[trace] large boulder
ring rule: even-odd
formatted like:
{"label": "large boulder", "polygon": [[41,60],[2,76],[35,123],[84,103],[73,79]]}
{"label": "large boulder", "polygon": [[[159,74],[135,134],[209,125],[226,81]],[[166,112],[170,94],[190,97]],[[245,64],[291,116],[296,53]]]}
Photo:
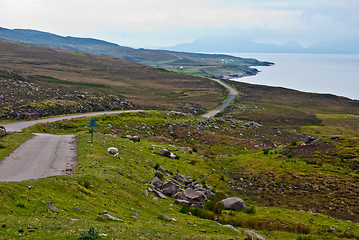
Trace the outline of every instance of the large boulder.
{"label": "large boulder", "polygon": [[188,188],[184,190],[183,191],[184,196],[188,198],[189,199],[197,201],[203,201],[207,200],[207,199],[206,195],[202,192],[193,190],[194,189]]}
{"label": "large boulder", "polygon": [[162,192],[166,195],[171,196],[175,195],[179,190],[179,187],[175,184],[172,182],[168,182],[164,184],[163,184],[161,188]]}
{"label": "large boulder", "polygon": [[243,200],[237,197],[229,197],[231,198],[227,198],[220,201],[220,203],[222,203],[224,207],[224,209],[230,210],[245,209],[247,208]]}

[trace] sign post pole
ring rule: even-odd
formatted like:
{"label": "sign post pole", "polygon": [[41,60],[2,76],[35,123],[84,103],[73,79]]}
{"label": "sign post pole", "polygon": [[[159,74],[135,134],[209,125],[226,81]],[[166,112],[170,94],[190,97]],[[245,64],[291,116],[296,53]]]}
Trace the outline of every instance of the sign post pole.
{"label": "sign post pole", "polygon": [[91,122],[87,125],[90,127],[92,127],[91,136],[91,143],[93,143],[93,128],[97,126],[98,126],[98,125],[93,117],[90,121]]}

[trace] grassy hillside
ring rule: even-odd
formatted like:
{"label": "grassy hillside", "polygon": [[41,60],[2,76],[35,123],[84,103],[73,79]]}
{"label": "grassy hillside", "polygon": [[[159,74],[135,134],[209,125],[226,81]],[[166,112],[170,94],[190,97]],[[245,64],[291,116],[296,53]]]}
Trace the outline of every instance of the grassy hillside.
{"label": "grassy hillside", "polygon": [[[33,92],[23,99],[23,104],[35,99],[31,95],[42,96],[46,100],[47,95],[50,98],[57,94],[65,98],[70,95],[78,96],[90,96],[113,95],[139,106],[153,108],[181,109],[186,112],[186,106],[202,112],[215,106],[225,98],[226,93],[222,86],[207,79],[174,73],[164,70],[109,57],[98,56],[39,47],[18,44],[4,41],[0,41],[0,59],[1,71],[0,78],[4,81],[3,85],[14,85],[16,86],[7,90],[1,88],[2,95],[12,91],[19,93],[16,85],[36,84],[35,90],[39,88],[43,92],[50,92],[38,94],[31,89],[21,89],[22,95],[26,92]],[[6,82],[8,80],[21,81],[16,83]],[[1,100],[6,102],[8,98],[3,97]],[[9,70],[14,72],[17,74],[10,74]],[[5,102],[0,104],[5,106]]]}
{"label": "grassy hillside", "polygon": [[[78,146],[77,167],[72,175],[9,183],[0,183],[1,201],[0,213],[1,233],[1,238],[10,239],[24,238],[39,239],[49,237],[59,239],[75,239],[92,227],[101,234],[103,239],[156,239],[244,239],[246,230],[251,230],[268,239],[355,239],[359,237],[357,193],[358,174],[357,168],[353,168],[358,155],[349,158],[343,155],[347,151],[358,154],[357,136],[351,134],[351,125],[358,125],[358,117],[346,115],[352,124],[346,125],[344,115],[318,115],[326,123],[322,126],[301,128],[302,134],[282,129],[282,133],[274,142],[283,146],[265,152],[264,139],[254,136],[268,134],[268,128],[253,125],[249,122],[220,119],[202,119],[165,112],[144,112],[137,113],[110,115],[95,118],[100,127],[95,129],[94,143],[89,145],[90,133],[85,127],[90,118],[71,120],[34,126],[26,132],[61,133],[76,133]],[[159,166],[182,175],[190,176],[201,184],[212,187],[218,199],[231,196],[242,197],[248,207],[248,211],[217,210],[208,203],[201,211],[175,204],[173,198],[162,199],[148,190]],[[298,156],[304,134],[310,134],[314,131],[321,131],[320,135],[331,130],[336,119],[341,119],[341,128],[347,135],[340,136],[338,141],[322,137],[319,145],[330,144],[334,147],[333,152],[326,152],[329,161],[313,162],[323,158],[317,155]],[[158,155],[161,148],[167,148],[177,155],[175,160]],[[119,148],[119,157],[107,153],[106,149],[112,146]],[[124,222],[103,218],[103,210]],[[139,136],[141,140],[136,142],[124,137],[129,134]],[[166,221],[160,218],[161,213],[177,221]],[[45,204],[51,201],[57,209],[52,209]],[[5,149],[9,136],[1,140]],[[222,225],[233,225],[239,232]],[[164,174],[164,181],[173,176]],[[296,145],[292,144],[293,139],[297,140]],[[249,127],[239,128],[248,123]]]}

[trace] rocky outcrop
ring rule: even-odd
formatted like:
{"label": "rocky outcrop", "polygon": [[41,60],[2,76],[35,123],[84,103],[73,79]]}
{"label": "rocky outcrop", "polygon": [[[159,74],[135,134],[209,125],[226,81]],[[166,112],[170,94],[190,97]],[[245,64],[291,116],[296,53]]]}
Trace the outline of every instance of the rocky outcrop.
{"label": "rocky outcrop", "polygon": [[237,197],[229,197],[231,198],[227,198],[220,201],[220,203],[222,203],[224,207],[224,209],[230,210],[245,209],[247,208],[243,200]]}

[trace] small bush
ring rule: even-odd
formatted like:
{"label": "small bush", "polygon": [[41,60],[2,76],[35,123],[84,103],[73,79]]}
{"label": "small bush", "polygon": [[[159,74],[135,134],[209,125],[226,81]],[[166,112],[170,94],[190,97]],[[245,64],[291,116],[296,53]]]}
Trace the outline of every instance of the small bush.
{"label": "small bush", "polygon": [[297,142],[296,141],[292,141],[291,144],[292,146],[296,146],[297,144]]}
{"label": "small bush", "polygon": [[269,149],[263,149],[264,156],[265,154],[266,156],[269,152]]}
{"label": "small bush", "polygon": [[160,166],[159,162],[158,164],[157,162],[154,167],[155,171],[156,169],[157,171]]}
{"label": "small bush", "polygon": [[255,214],[256,212],[256,210],[254,206],[249,207],[251,208],[247,208],[245,212],[249,214]]}
{"label": "small bush", "polygon": [[90,185],[89,181],[85,180],[83,185],[87,190],[89,188],[91,184]]}
{"label": "small bush", "polygon": [[85,240],[93,239],[97,239],[99,238],[98,234],[98,230],[97,232],[93,227],[90,227],[88,231],[82,232],[81,232],[79,237],[78,238],[78,239]]}

